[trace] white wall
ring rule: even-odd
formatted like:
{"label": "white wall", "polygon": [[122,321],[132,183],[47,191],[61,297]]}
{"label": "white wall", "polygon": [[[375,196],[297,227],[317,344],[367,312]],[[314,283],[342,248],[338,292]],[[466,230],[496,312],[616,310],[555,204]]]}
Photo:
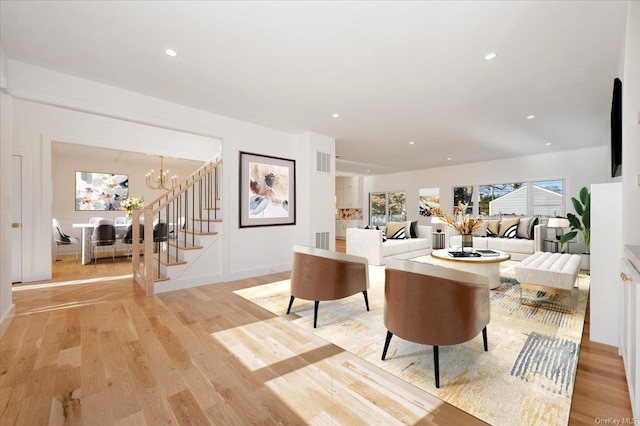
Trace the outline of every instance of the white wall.
{"label": "white wall", "polygon": [[614,346],[619,346],[619,339],[622,307],[620,297],[620,261],[623,252],[622,245],[622,227],[611,227],[611,217],[622,217],[622,182],[616,182],[605,184],[591,185],[591,251],[590,304],[590,340]]}
{"label": "white wall", "polygon": [[0,337],[13,319],[11,315],[13,308],[11,293],[11,196],[12,158],[11,154],[12,126],[12,98],[7,94],[8,86],[7,74],[8,70],[8,59],[5,54],[4,48],[0,44]]}
{"label": "white wall", "polygon": [[[298,200],[308,207],[308,217],[306,229],[301,229],[299,244],[315,246],[315,233],[330,232],[329,249],[335,251],[335,217],[332,208],[335,204],[335,174],[316,172],[316,151],[330,154],[331,159],[330,170],[335,171],[335,139],[310,132],[298,136],[299,149],[301,150],[300,157],[304,159],[306,151],[306,162],[300,162],[299,171],[310,171],[304,174],[307,179],[299,181],[297,190]],[[331,214],[326,214],[329,209]]]}
{"label": "white wall", "polygon": [[441,207],[443,211],[451,213],[453,205],[453,187],[482,184],[505,183],[524,180],[538,180],[564,178],[565,182],[565,213],[574,211],[570,200],[571,196],[577,197],[581,187],[596,183],[609,183],[609,145],[600,147],[500,160],[467,164],[447,167],[384,175],[364,177],[364,220],[368,222],[369,213],[368,198],[370,192],[387,191],[407,191],[407,214],[409,220],[418,220],[420,224],[430,224],[430,218],[418,216],[419,189],[440,187]]}
{"label": "white wall", "polygon": [[[207,159],[223,146],[222,188],[223,246],[223,276],[225,280],[241,278],[290,269],[291,262],[291,246],[296,243],[311,244],[310,206],[303,198],[297,207],[297,225],[238,229],[238,162],[240,150],[297,160],[298,193],[312,191],[314,182],[308,175],[312,146],[328,144],[334,153],[333,139],[310,134],[305,141],[299,141],[298,136],[183,106],[14,61],[9,61],[9,79],[15,100],[12,118],[14,129],[12,150],[23,150],[30,158],[32,179],[25,202],[27,206],[41,206],[30,222],[29,260],[25,279],[47,279],[50,275],[51,201],[48,197],[51,173],[50,144],[54,141],[168,155],[174,155],[182,158]],[[322,187],[315,196],[333,199],[333,175],[329,193]],[[324,222],[334,222],[333,209],[326,209]]]}
{"label": "white wall", "polygon": [[[238,179],[240,151],[267,155],[295,160],[298,165],[301,159],[297,155],[296,136],[239,121],[233,120],[224,139],[223,156],[223,228],[224,242],[223,253],[226,257],[223,261],[223,275],[225,280],[231,280],[290,269],[292,256],[292,246],[296,243],[298,228],[305,219],[308,210],[298,203],[296,210],[296,225],[284,226],[272,226],[245,228],[239,228],[239,183]],[[296,167],[298,173],[304,173]],[[299,194],[299,187],[295,190]]]}
{"label": "white wall", "polygon": [[12,319],[8,317],[13,307],[11,293],[11,263],[12,259],[11,250],[11,199],[12,157],[11,153],[12,115],[12,98],[4,93],[0,93],[0,325],[0,337]]}
{"label": "white wall", "polygon": [[623,244],[640,244],[640,226],[638,226],[638,218],[640,210],[640,79],[640,2],[629,1],[625,48],[624,74],[621,78],[623,85],[623,163],[622,167],[623,189]]}

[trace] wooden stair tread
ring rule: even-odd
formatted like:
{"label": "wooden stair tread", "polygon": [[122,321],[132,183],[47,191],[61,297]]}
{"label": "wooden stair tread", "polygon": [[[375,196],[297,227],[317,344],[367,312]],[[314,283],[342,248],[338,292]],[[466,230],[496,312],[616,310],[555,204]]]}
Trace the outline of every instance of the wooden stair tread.
{"label": "wooden stair tread", "polygon": [[177,265],[186,264],[187,262],[183,260],[178,259],[174,256],[169,255],[168,261],[165,253],[159,255],[156,253],[153,257],[156,262],[157,262],[159,257],[159,259],[160,263],[166,266]]}
{"label": "wooden stair tread", "polygon": [[196,250],[204,248],[202,246],[194,245],[190,245],[188,242],[185,246],[184,242],[180,242],[176,243],[175,241],[171,241],[167,244],[172,247],[177,247],[182,250]]}
{"label": "wooden stair tread", "polygon": [[160,274],[158,270],[154,267],[153,270],[153,281],[155,282],[168,281],[169,279],[168,277],[161,274]]}
{"label": "wooden stair tread", "polygon": [[198,235],[217,235],[218,233],[219,232],[212,231],[206,232],[208,231],[199,231],[188,229],[184,230],[180,230],[179,232],[181,233],[185,233],[191,235],[191,234]]}

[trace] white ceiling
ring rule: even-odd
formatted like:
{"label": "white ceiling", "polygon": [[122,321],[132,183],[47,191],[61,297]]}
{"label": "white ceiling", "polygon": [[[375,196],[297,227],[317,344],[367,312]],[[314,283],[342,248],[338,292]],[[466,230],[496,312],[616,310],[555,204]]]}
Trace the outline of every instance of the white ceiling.
{"label": "white ceiling", "polygon": [[[92,1],[2,1],[0,7],[0,41],[10,58],[296,134],[308,130],[337,138],[338,174],[379,174],[597,146],[608,144],[612,83],[620,66],[626,20],[626,2],[609,1],[389,2],[334,2]],[[170,46],[180,55],[172,59],[162,52]],[[483,61],[484,54],[496,51],[496,60]]]}

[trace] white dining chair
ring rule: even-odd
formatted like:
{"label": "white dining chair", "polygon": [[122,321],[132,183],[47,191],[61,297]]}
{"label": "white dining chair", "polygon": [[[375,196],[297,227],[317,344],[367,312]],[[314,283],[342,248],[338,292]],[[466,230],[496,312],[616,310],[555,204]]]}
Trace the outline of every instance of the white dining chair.
{"label": "white dining chair", "polygon": [[[56,218],[52,218],[52,231],[54,240],[56,243],[56,252],[55,261],[61,260],[58,257],[59,245],[70,245],[74,244],[79,245],[80,241],[78,238],[67,235],[62,230],[60,223]],[[77,264],[78,256],[78,250],[76,245],[75,256]]]}

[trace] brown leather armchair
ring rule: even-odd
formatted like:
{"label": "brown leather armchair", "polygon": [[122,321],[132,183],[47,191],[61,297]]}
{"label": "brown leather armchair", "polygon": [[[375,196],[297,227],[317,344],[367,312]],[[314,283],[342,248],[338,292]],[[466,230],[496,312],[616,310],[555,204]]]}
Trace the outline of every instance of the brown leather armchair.
{"label": "brown leather armchair", "polygon": [[433,346],[436,388],[440,388],[438,347],[442,345],[452,345],[466,342],[476,336],[482,331],[485,351],[488,351],[486,326],[490,320],[490,314],[488,278],[484,276],[429,264],[407,261],[392,260],[387,263],[385,289],[384,323],[388,331],[382,355],[384,361],[393,334],[409,341]]}
{"label": "brown leather armchair", "polygon": [[291,277],[291,297],[287,311],[289,315],[295,297],[315,301],[314,310],[314,327],[316,329],[319,301],[326,301],[340,299],[362,292],[364,296],[367,312],[369,309],[367,291],[369,284],[367,258],[303,246],[296,245],[293,249],[293,263]]}

